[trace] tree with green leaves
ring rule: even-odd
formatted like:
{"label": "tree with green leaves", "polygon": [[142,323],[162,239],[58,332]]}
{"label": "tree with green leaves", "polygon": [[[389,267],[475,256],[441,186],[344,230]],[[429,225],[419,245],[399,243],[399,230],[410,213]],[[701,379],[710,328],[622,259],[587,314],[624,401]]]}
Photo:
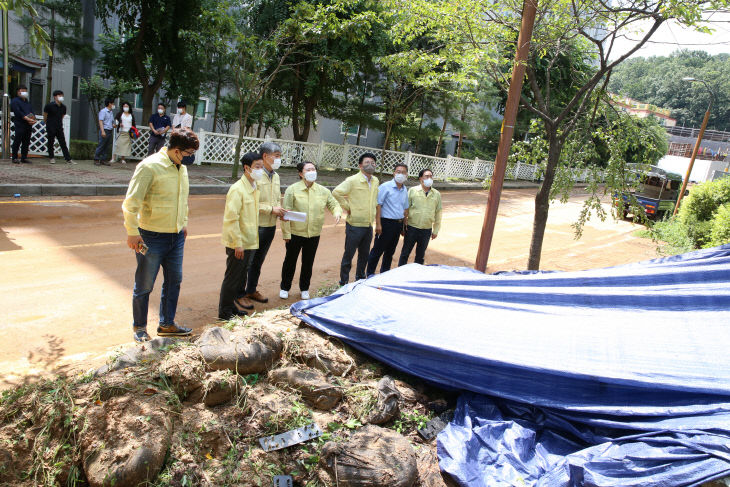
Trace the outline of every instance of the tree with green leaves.
{"label": "tree with green leaves", "polygon": [[[192,46],[181,38],[181,33],[195,29],[201,10],[201,2],[197,0],[161,0],[154,2],[146,0],[96,0],[96,15],[101,21],[107,35],[103,39],[102,55],[100,61],[101,72],[107,77],[127,81],[132,81],[141,86],[143,107],[143,120],[147,120],[151,114],[154,97],[167,77],[175,75],[185,76],[184,71],[199,69],[193,64],[198,47]],[[118,19],[118,25],[114,26],[109,22],[112,17]]]}
{"label": "tree with green leaves", "polygon": [[[672,18],[684,25],[706,30],[700,23],[703,11],[707,9],[727,7],[728,1],[689,0],[681,2],[670,0],[625,0],[610,3],[603,0],[547,0],[537,2],[537,12],[529,57],[526,63],[526,78],[521,98],[521,108],[531,113],[543,125],[548,148],[542,183],[536,195],[532,237],[527,268],[538,270],[550,204],[557,193],[553,190],[564,149],[572,133],[580,127],[585,114],[593,108],[594,92],[603,90],[610,73],[645,44],[662,24]],[[399,23],[395,31],[404,41],[423,36],[440,47],[437,57],[422,49],[417,55],[411,54],[408,58],[430,58],[433,64],[453,63],[475,80],[488,75],[506,93],[522,15],[523,1],[507,0],[496,8],[494,3],[486,0],[392,0],[391,4],[399,17]],[[624,52],[617,52],[616,40],[638,25],[646,26],[637,43]],[[621,180],[607,176],[606,192],[615,190],[608,183]],[[594,207],[597,195],[586,200],[586,208]],[[431,83],[431,76],[425,76],[422,82]]]}
{"label": "tree with green leaves", "polygon": [[84,37],[81,21],[82,17],[82,4],[77,0],[30,0],[36,11],[36,17],[26,14],[20,20],[21,25],[30,31],[36,23],[48,33],[48,57],[46,87],[46,101],[50,100],[53,89],[53,70],[55,62],[61,62],[71,57],[78,57],[84,59],[92,59],[96,53],[90,40]]}
{"label": "tree with green leaves", "polygon": [[80,79],[80,91],[87,96],[92,118],[96,119],[98,113],[104,106],[103,101],[108,98],[116,99],[126,93],[130,93],[136,91],[139,87],[133,82],[119,80],[115,80],[111,82],[107,82],[97,75],[87,78]]}
{"label": "tree with green leaves", "polygon": [[32,0],[0,0],[0,9],[9,12],[13,11],[18,18],[26,17],[30,19],[30,24],[27,30],[29,37],[31,47],[35,50],[38,57],[42,57],[44,51],[47,55],[49,51],[49,36],[43,27],[37,11]]}
{"label": "tree with green leaves", "polygon": [[681,78],[692,77],[706,81],[715,92],[716,98],[707,128],[719,130],[730,131],[730,54],[726,53],[711,55],[704,51],[678,50],[668,56],[639,57],[630,59],[616,68],[612,73],[608,89],[617,94],[630,97],[638,101],[651,104],[671,110],[671,116],[677,119],[678,125],[700,127],[709,102],[709,94],[701,83],[689,84]]}

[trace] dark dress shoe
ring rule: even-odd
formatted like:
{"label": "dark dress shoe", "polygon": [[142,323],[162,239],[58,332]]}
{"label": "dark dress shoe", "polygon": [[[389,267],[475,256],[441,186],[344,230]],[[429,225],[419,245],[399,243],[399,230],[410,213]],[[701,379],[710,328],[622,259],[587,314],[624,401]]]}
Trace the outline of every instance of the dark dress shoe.
{"label": "dark dress shoe", "polygon": [[162,325],[158,326],[157,331],[157,336],[186,336],[191,335],[192,329],[178,326],[178,325],[173,323],[169,325]]}
{"label": "dark dress shoe", "polygon": [[147,332],[145,328],[141,328],[139,329],[135,329],[133,333],[135,342],[141,343],[143,342],[150,341],[151,339]]}

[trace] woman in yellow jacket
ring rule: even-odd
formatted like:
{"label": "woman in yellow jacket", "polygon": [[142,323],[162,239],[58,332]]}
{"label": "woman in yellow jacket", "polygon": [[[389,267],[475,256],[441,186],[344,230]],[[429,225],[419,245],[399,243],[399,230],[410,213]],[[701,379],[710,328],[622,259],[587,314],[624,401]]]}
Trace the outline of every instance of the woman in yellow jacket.
{"label": "woman in yellow jacket", "polygon": [[340,206],[328,189],[315,182],[317,177],[316,166],[310,162],[302,162],[297,165],[300,181],[288,187],[284,196],[283,208],[287,211],[306,213],[306,220],[302,222],[284,220],[281,225],[283,237],[286,243],[286,253],[282,268],[282,277],[280,289],[280,298],[288,299],[300,251],[302,255],[302,260],[299,284],[302,299],[310,299],[309,290],[313,264],[315,257],[324,220],[324,211],[327,207],[335,218],[335,224],[339,223],[342,211]]}

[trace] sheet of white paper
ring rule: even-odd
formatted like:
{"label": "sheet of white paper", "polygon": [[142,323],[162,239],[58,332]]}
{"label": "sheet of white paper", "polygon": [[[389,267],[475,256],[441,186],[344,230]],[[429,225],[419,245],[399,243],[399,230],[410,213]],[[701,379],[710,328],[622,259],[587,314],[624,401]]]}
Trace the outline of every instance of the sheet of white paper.
{"label": "sheet of white paper", "polygon": [[301,212],[287,211],[283,218],[285,220],[290,221],[301,222],[305,222],[306,220],[307,214],[303,212]]}

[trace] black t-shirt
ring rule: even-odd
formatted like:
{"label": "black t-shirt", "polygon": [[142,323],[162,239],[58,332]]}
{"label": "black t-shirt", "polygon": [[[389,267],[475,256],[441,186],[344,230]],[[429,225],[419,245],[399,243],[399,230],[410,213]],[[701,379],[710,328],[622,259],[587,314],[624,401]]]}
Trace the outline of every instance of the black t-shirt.
{"label": "black t-shirt", "polygon": [[47,119],[46,124],[47,130],[60,131],[62,130],[62,120],[66,112],[66,106],[63,104],[58,105],[56,102],[51,102],[45,106],[44,113],[47,113]]}

